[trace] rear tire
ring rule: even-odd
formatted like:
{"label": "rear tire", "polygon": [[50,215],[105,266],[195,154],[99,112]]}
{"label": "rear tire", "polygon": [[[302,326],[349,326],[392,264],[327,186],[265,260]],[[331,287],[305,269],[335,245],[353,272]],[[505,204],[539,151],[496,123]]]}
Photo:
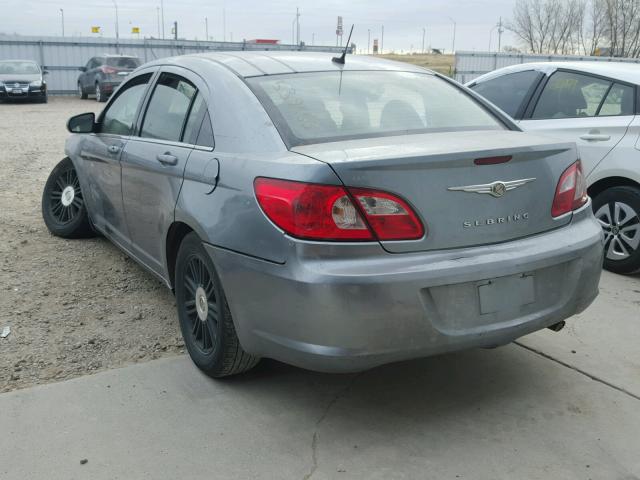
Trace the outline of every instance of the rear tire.
{"label": "rear tire", "polygon": [[80,83],[78,83],[78,94],[81,100],[82,99],[86,99],[88,98],[88,94],[85,91]]}
{"label": "rear tire", "polygon": [[252,368],[259,362],[259,358],[246,353],[241,346],[236,333],[233,321],[220,280],[211,259],[205,250],[199,237],[194,233],[190,233],[183,240],[177,256],[175,282],[176,302],[183,339],[193,362],[205,373],[211,377],[218,378],[242,373]]}
{"label": "rear tire", "polygon": [[43,219],[49,231],[54,235],[64,238],[82,238],[94,236],[79,180],[74,166],[70,158],[65,158],[55,166],[45,185],[42,198],[42,211]]}
{"label": "rear tire", "polygon": [[593,210],[605,233],[605,253],[604,268],[617,274],[632,274],[640,271],[640,188],[625,186],[608,188],[593,199]]}

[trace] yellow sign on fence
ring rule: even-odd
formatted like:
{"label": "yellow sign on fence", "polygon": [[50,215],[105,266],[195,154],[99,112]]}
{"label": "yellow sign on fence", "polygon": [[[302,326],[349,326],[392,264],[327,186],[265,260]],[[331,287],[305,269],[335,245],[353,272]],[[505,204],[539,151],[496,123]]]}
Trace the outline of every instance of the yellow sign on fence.
{"label": "yellow sign on fence", "polygon": [[132,27],[131,32],[133,34],[140,34],[140,28],[138,27]]}
{"label": "yellow sign on fence", "polygon": [[92,26],[91,28],[91,32],[94,33],[100,33],[100,28],[102,27],[98,26]]}

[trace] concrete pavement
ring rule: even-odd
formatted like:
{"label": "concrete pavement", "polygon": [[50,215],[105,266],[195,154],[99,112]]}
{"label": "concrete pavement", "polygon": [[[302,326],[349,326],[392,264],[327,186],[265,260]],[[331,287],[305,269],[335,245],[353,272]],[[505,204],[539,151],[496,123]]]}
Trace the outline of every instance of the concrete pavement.
{"label": "concrete pavement", "polygon": [[155,361],[67,381],[0,395],[0,479],[173,479],[177,478],[272,479],[393,479],[397,478],[470,479],[603,479],[628,480],[640,478],[640,400],[636,397],[640,367],[638,311],[628,305],[623,310],[626,321],[606,314],[618,300],[611,292],[640,290],[640,279],[604,275],[605,295],[567,333],[540,332],[521,341],[530,348],[542,349],[551,359],[515,344],[493,350],[478,350],[382,367],[357,375],[323,375],[267,361],[245,376],[215,382],[199,373],[185,356]]}

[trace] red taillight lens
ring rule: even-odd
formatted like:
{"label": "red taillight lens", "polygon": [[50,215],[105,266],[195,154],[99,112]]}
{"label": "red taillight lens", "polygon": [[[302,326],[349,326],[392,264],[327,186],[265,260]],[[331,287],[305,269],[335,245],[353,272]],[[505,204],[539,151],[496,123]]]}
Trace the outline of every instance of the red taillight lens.
{"label": "red taillight lens", "polygon": [[563,172],[558,183],[556,190],[551,213],[553,217],[557,217],[577,209],[584,205],[588,201],[586,182],[584,177],[580,159]]}
{"label": "red taillight lens", "polygon": [[265,178],[257,178],[254,183],[257,200],[265,213],[274,223],[288,234],[303,239],[354,241],[355,240],[373,240],[373,236],[345,190],[341,186],[321,185]]}
{"label": "red taillight lens", "polygon": [[108,66],[103,66],[100,68],[103,73],[108,74],[114,74],[118,72],[118,69]]}
{"label": "red taillight lens", "polygon": [[[425,232],[422,224],[414,212],[403,200],[389,193],[355,188],[347,190],[340,186],[311,184],[284,180],[265,178],[257,178],[254,183],[257,200],[267,217],[288,234],[302,239],[341,241],[371,241],[377,238],[381,240],[407,240],[421,238]],[[358,203],[357,207],[352,199]]]}
{"label": "red taillight lens", "polygon": [[421,238],[424,234],[424,229],[421,222],[411,207],[401,199],[391,194],[367,189],[349,188],[351,194],[359,202],[369,224],[380,240],[412,240]]}

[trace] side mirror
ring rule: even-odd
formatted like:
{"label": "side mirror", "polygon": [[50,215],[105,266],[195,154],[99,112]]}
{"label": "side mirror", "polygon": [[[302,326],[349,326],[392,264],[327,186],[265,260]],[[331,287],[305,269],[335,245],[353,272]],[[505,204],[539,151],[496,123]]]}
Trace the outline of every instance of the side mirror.
{"label": "side mirror", "polygon": [[67,123],[67,128],[69,132],[74,133],[92,133],[95,128],[95,113],[91,112],[77,115],[70,118]]}
{"label": "side mirror", "polygon": [[88,69],[84,66],[80,67],[77,69],[82,72],[86,72],[87,70]]}

